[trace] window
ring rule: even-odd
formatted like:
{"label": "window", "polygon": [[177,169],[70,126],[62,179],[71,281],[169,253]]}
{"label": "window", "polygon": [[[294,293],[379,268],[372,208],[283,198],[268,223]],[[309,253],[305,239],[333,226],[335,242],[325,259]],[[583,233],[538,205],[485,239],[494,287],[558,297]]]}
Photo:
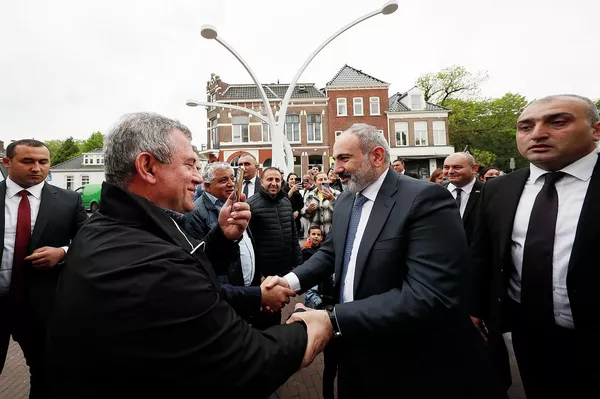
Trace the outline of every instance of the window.
{"label": "window", "polygon": [[346,98],[338,98],[337,101],[337,116],[347,116],[347,102]]}
{"label": "window", "polygon": [[317,114],[307,115],[307,140],[310,142],[322,142],[321,121],[321,115]]}
{"label": "window", "polygon": [[379,97],[370,97],[370,115],[380,115],[380,101]]}
{"label": "window", "polygon": [[360,116],[364,115],[363,112],[363,99],[359,97],[357,98],[353,98],[353,115],[356,116]]}
{"label": "window", "polygon": [[262,141],[265,142],[269,142],[271,141],[271,137],[270,126],[268,123],[264,123],[263,121],[262,126]]}
{"label": "window", "polygon": [[214,149],[219,149],[218,129],[217,124],[217,119],[214,119],[210,120],[210,126],[211,144],[211,148]]}
{"label": "window", "polygon": [[89,176],[85,175],[82,175],[81,178],[81,185],[84,185],[89,184],[90,178],[89,180]]}
{"label": "window", "polygon": [[415,133],[415,145],[418,146],[424,146],[428,145],[427,134],[428,136],[427,127],[427,122],[416,122],[414,123]]}
{"label": "window", "polygon": [[101,160],[98,156],[96,159],[96,164],[100,164],[101,162]]}
{"label": "window", "polygon": [[396,142],[396,146],[408,146],[408,122],[396,122],[395,125]]}
{"label": "window", "polygon": [[342,131],[335,131],[335,138],[337,141],[338,136],[341,135]]}
{"label": "window", "polygon": [[84,164],[89,164],[89,161],[88,156],[84,156]]}
{"label": "window", "polygon": [[72,175],[68,175],[67,177],[66,175],[66,189],[69,190],[73,190],[74,177]]}
{"label": "window", "polygon": [[433,135],[434,145],[446,145],[446,131],[445,122],[443,121],[434,121],[433,124]]}
{"label": "window", "polygon": [[421,95],[419,94],[415,94],[411,95],[411,108],[414,109],[422,109],[421,99]]}
{"label": "window", "polygon": [[249,116],[232,116],[232,142],[239,143],[245,143],[249,142]]}
{"label": "window", "polygon": [[290,142],[300,142],[300,115],[290,114],[286,116],[286,124],[285,128],[287,137]]}

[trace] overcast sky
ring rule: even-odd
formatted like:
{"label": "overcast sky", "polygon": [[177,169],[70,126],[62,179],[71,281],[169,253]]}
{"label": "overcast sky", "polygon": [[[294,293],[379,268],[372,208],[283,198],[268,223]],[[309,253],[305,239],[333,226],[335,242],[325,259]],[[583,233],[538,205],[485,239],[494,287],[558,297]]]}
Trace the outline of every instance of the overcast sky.
{"label": "overcast sky", "polygon": [[[330,35],[342,26],[382,5],[384,1],[372,0],[105,0],[97,2],[77,0],[20,0],[0,2],[0,141],[31,137],[42,140],[73,138],[84,139],[97,130],[104,132],[125,112],[153,111],[179,120],[192,129],[195,145],[206,141],[205,110],[185,106],[186,99],[205,100],[205,84],[213,71],[229,83],[251,83],[250,77],[234,57],[216,42],[200,37],[200,28],[204,23],[216,26],[221,37],[232,45],[249,63],[262,82],[289,82],[309,54]],[[380,15],[352,28],[324,49],[302,75],[301,82],[316,83],[320,89],[346,63],[391,84],[390,94],[410,89],[419,75],[455,64],[464,65],[469,71],[487,70],[490,76],[481,93],[489,97],[500,96],[509,91],[523,94],[529,99],[550,94],[567,92],[600,98],[598,22],[600,0],[452,0],[401,0],[399,11],[389,16]]]}

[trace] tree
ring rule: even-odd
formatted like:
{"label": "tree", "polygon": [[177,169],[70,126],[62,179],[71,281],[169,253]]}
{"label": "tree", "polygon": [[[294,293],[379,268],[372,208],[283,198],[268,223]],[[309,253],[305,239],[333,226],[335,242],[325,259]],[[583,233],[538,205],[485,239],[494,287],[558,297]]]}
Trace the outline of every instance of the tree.
{"label": "tree", "polygon": [[68,137],[63,143],[56,153],[55,157],[53,162],[55,165],[63,162],[73,158],[81,154],[79,147],[73,137]]}
{"label": "tree", "polygon": [[48,140],[43,143],[48,147],[49,151],[50,149],[51,160],[51,164],[56,164],[55,159],[57,153],[61,146],[63,145],[64,141],[62,140]]}
{"label": "tree", "polygon": [[83,142],[80,146],[81,150],[82,153],[89,152],[93,150],[98,148],[102,149],[103,147],[103,136],[101,132],[97,131],[97,132],[92,133],[88,139],[84,141]]}
{"label": "tree", "polygon": [[420,88],[424,91],[425,101],[430,101],[443,106],[446,106],[447,101],[453,99],[467,99],[474,98],[479,92],[480,85],[488,79],[488,74],[484,71],[480,71],[474,74],[468,71],[463,67],[454,65],[443,69],[439,72],[426,74],[419,77],[416,82],[416,86]]}
{"label": "tree", "polygon": [[470,151],[471,155],[473,156],[480,167],[485,166],[487,167],[495,165],[496,160],[497,158],[496,154],[489,151],[477,149],[475,148]]}
{"label": "tree", "polygon": [[[476,158],[480,165],[487,166],[484,161],[488,161],[493,156],[497,157],[494,161],[499,168],[506,171],[510,169],[510,158],[515,158],[517,167],[523,167],[527,165],[527,161],[520,156],[516,147],[516,132],[515,128],[517,119],[522,110],[527,105],[527,100],[519,94],[507,93],[503,97],[495,99],[471,100],[448,100],[447,105],[452,111],[449,117],[449,131],[450,141],[458,151],[462,151],[466,147]],[[478,150],[484,159],[477,159],[476,154]]]}
{"label": "tree", "polygon": [[595,102],[596,107],[600,110],[600,99],[597,99]]}

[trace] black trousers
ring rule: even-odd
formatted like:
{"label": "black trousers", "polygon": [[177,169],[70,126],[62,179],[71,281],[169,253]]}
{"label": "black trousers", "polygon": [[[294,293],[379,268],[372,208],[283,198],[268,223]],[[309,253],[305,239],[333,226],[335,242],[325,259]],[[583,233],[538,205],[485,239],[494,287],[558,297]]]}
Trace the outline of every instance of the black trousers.
{"label": "black trousers", "polygon": [[564,328],[552,323],[545,325],[535,325],[531,322],[532,318],[525,314],[520,304],[509,300],[508,306],[512,332],[513,346],[525,392],[528,399],[556,399],[588,397],[589,392],[583,393],[584,387],[590,383],[584,372],[580,373],[584,367],[578,359],[578,354],[583,348],[578,347],[575,329]]}
{"label": "black trousers", "polygon": [[44,323],[34,316],[32,310],[27,308],[15,309],[8,297],[0,298],[0,360],[1,364],[0,371],[0,375],[3,369],[11,337],[18,343],[22,350],[27,364],[30,370],[30,399],[41,399],[49,397],[48,390],[46,389],[44,367],[45,335],[45,327]]}

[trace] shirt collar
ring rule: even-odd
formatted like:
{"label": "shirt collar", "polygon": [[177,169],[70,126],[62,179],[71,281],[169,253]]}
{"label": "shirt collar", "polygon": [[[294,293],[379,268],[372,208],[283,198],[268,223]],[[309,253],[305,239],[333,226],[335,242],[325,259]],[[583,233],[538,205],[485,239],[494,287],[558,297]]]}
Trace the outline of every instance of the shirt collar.
{"label": "shirt collar", "polygon": [[18,194],[21,190],[26,190],[34,197],[39,200],[41,197],[41,193],[45,182],[42,182],[28,188],[24,188],[19,185],[10,179],[10,177],[7,177],[6,182],[7,189],[6,190],[6,194],[8,198],[11,198]]}
{"label": "shirt collar", "polygon": [[[588,181],[591,177],[595,166],[598,161],[598,150],[594,148],[594,151],[565,167],[559,170],[582,181]],[[530,178],[532,182],[536,182],[538,178],[547,173],[548,171],[544,170],[531,163],[530,164]]]}
{"label": "shirt collar", "polygon": [[211,194],[207,192],[205,192],[205,193],[207,197],[211,202],[214,205],[218,207],[222,207],[223,206],[223,202]]}
{"label": "shirt collar", "polygon": [[[461,190],[467,194],[470,194],[474,186],[476,179],[476,177],[474,177],[472,181],[466,185],[462,187],[459,188],[463,189]],[[452,192],[453,191],[460,187],[457,187],[451,183],[448,186],[448,190]]]}
{"label": "shirt collar", "polygon": [[371,201],[375,201],[375,200],[380,189],[389,171],[389,167],[381,174],[377,180],[365,188],[361,193],[363,195],[369,199]]}

